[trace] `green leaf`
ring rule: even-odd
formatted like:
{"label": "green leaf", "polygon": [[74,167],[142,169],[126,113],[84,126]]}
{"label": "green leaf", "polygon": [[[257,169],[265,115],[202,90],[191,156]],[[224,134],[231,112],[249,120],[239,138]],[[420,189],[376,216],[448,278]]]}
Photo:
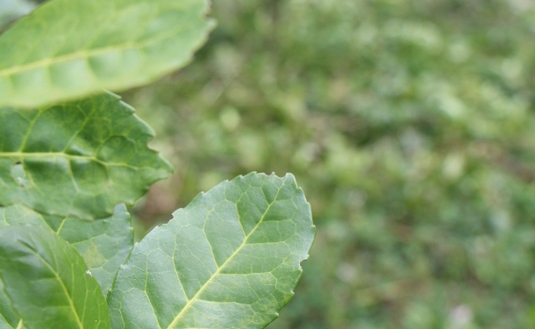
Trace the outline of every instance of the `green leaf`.
{"label": "green leaf", "polygon": [[13,308],[9,299],[4,290],[4,286],[2,280],[0,280],[0,329],[20,329],[19,325],[23,326],[22,325],[22,321],[18,315]]}
{"label": "green leaf", "polygon": [[117,91],[148,83],[170,72],[186,65],[190,60],[194,51],[204,43],[213,25],[213,21],[204,19],[209,4],[208,0],[91,0],[52,0],[18,22],[0,37],[0,106],[35,107],[83,97],[107,89]]}
{"label": "green leaf", "polygon": [[133,230],[130,224],[130,216],[124,204],[117,205],[112,217],[91,221],[82,220],[72,217],[60,217],[48,215],[42,215],[18,204],[4,208],[0,208],[0,228],[13,225],[29,224],[49,228],[68,242],[80,253],[92,274],[100,285],[104,294],[107,295],[119,267],[127,258],[133,246]]}
{"label": "green leaf", "polygon": [[132,249],[134,241],[134,234],[133,229],[130,224],[130,216],[124,204],[116,206],[113,216],[103,219],[92,221],[85,221],[70,217],[62,219],[54,216],[43,216],[52,229],[69,243],[71,243],[84,259],[85,262],[102,289],[104,296],[108,294],[120,265],[124,263]]}
{"label": "green leaf", "polygon": [[309,205],[293,176],[289,174],[282,178],[253,173],[218,185],[207,193],[200,194],[186,208],[176,211],[172,220],[167,224],[154,229],[135,247],[126,265],[119,270],[113,289],[108,298],[113,328],[263,328],[278,316],[278,312],[293,296],[293,290],[302,272],[300,263],[307,258],[315,233]]}
{"label": "green leaf", "polygon": [[115,205],[122,202],[130,204],[146,193],[149,186],[156,181],[165,178],[172,169],[156,152],[148,148],[147,143],[154,135],[153,131],[142,121],[134,115],[133,110],[116,96],[111,94],[105,94],[82,100],[32,111],[16,109],[0,109],[0,205],[4,206],[20,202],[40,212],[60,216],[72,216],[84,219],[104,218],[112,214]]}
{"label": "green leaf", "polygon": [[86,273],[87,268],[82,258],[71,245],[49,230],[33,226],[10,226],[0,230],[0,277],[4,284],[5,291],[12,303],[13,307],[20,316],[26,327],[31,329],[56,328],[79,328],[88,329],[93,328],[104,329],[109,328],[109,317],[106,301],[95,278]]}

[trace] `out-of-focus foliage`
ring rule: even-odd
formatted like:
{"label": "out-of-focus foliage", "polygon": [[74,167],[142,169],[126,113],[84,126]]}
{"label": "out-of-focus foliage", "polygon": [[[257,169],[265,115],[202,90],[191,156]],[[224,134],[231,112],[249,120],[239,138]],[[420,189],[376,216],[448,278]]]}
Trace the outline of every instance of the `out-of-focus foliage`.
{"label": "out-of-focus foliage", "polygon": [[146,220],[160,218],[178,206],[187,204],[199,189],[207,190],[221,180],[249,171],[294,172],[308,196],[319,231],[295,298],[269,328],[294,329],[346,328],[473,329],[534,328],[535,324],[535,10],[528,0],[215,0],[212,13],[220,22],[207,45],[188,68],[156,85],[133,92],[127,98],[160,135],[153,145],[173,160],[177,172],[172,180],[154,187],[137,215]]}

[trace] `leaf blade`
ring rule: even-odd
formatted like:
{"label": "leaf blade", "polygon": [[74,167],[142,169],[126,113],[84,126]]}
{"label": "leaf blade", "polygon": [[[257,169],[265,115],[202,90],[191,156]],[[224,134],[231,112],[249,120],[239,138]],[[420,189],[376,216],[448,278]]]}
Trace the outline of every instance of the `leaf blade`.
{"label": "leaf blade", "polygon": [[91,328],[104,329],[109,328],[109,316],[104,297],[96,280],[92,277],[86,274],[87,268],[82,258],[69,244],[53,233],[40,227],[24,226],[11,226],[0,229],[0,276],[5,286],[5,291],[12,303],[13,307],[21,317],[26,328],[80,328],[87,329]]}
{"label": "leaf blade", "polygon": [[0,329],[13,329],[18,328],[22,321],[18,315],[13,308],[10,301],[8,296],[5,294],[4,287],[2,280],[0,280]]}
{"label": "leaf blade", "polygon": [[[70,217],[63,219],[59,228],[53,231],[68,242],[80,253],[93,276],[101,286],[104,297],[108,294],[120,265],[124,263],[128,257],[132,249],[134,242],[134,231],[131,225],[131,218],[124,203],[116,206],[112,216],[104,219],[100,219],[92,221],[85,221]],[[43,217],[52,228],[51,221],[57,221],[58,217],[48,216]]]}
{"label": "leaf blade", "polygon": [[202,19],[208,8],[208,0],[157,0],[150,2],[139,0],[107,0],[91,1],[55,0],[43,5],[27,17],[22,19],[0,37],[0,106],[35,107],[89,95],[104,89],[118,91],[147,83],[186,65],[190,60],[194,51],[204,43],[214,23]]}
{"label": "leaf blade", "polygon": [[154,230],[134,249],[127,263],[119,272],[113,289],[109,297],[109,306],[112,313],[112,327],[145,328],[263,328],[277,317],[277,313],[293,296],[293,289],[301,275],[300,263],[307,258],[315,233],[308,204],[292,176],[288,175],[284,178],[254,174],[250,174],[219,185],[205,194],[198,196],[186,208],[178,210],[168,224]]}
{"label": "leaf blade", "polygon": [[44,108],[37,111],[30,111],[6,108],[0,110],[0,205],[8,205],[20,202],[31,208],[43,213],[64,216],[72,216],[84,219],[104,218],[112,214],[115,205],[122,202],[131,204],[145,193],[150,185],[156,181],[167,177],[168,173],[172,171],[171,166],[146,145],[154,135],[152,129],[134,115],[133,109],[121,101],[117,96],[108,93],[82,100]]}
{"label": "leaf blade", "polygon": [[0,228],[16,225],[30,225],[50,229],[69,243],[80,253],[89,269],[101,287],[104,295],[108,294],[117,271],[127,258],[132,248],[134,238],[133,229],[130,224],[130,216],[124,204],[116,206],[114,213],[111,217],[92,221],[86,221],[71,217],[64,218],[60,217],[40,214],[22,205],[19,204],[7,207],[0,207]]}

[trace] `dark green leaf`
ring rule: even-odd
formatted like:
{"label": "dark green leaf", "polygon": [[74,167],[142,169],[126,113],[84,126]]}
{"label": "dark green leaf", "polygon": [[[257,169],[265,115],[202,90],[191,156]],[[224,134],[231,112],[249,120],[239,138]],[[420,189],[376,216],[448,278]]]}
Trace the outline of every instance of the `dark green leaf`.
{"label": "dark green leaf", "polygon": [[167,224],[153,230],[135,247],[127,264],[120,269],[113,289],[109,296],[109,303],[113,328],[263,328],[278,316],[278,311],[293,297],[293,290],[302,272],[300,263],[307,258],[315,233],[309,205],[292,175],[281,178],[259,174],[250,174],[223,183],[194,199],[186,208],[176,211],[172,220]]}
{"label": "dark green leaf", "polygon": [[37,211],[49,214],[63,216],[73,216],[84,219],[103,218],[112,214],[114,205],[123,202],[131,204],[145,193],[150,185],[156,181],[165,178],[172,169],[155,151],[148,149],[147,144],[154,134],[147,125],[134,115],[133,110],[116,96],[111,94],[104,94],[87,99],[33,111],[6,109],[0,110],[0,205],[7,205],[20,202]]}
{"label": "dark green leaf", "polygon": [[41,227],[29,226],[11,226],[0,229],[0,277],[5,286],[5,291],[12,303],[13,307],[22,319],[26,327],[32,329],[54,328],[85,329],[95,328],[102,329],[109,328],[109,317],[106,301],[96,280],[89,273],[87,267],[82,258],[73,247],[51,231]]}
{"label": "dark green leaf", "polygon": [[124,204],[117,205],[112,217],[91,221],[82,220],[72,217],[65,218],[37,213],[21,205],[15,205],[0,209],[0,228],[11,225],[28,224],[50,228],[72,245],[80,253],[92,274],[99,283],[104,294],[107,295],[119,267],[127,258],[133,246],[133,230],[130,224],[130,216]]}
{"label": "dark green leaf", "polygon": [[5,293],[3,283],[0,279],[0,329],[21,329],[20,324],[22,327],[22,321],[18,315],[14,310],[8,297]]}

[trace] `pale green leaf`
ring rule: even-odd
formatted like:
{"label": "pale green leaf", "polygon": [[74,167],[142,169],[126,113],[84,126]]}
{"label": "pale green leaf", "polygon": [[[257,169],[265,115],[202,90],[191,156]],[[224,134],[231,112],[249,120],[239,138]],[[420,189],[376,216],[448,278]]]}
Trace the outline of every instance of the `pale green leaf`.
{"label": "pale green leaf", "polygon": [[100,285],[104,294],[107,295],[119,267],[126,260],[133,246],[133,230],[130,224],[130,216],[124,204],[116,206],[112,217],[91,221],[82,220],[72,217],[65,218],[37,213],[22,205],[18,204],[0,209],[0,228],[12,225],[30,224],[36,226],[51,228],[56,233],[72,245],[81,255],[92,274]]}
{"label": "pale green leaf", "polygon": [[234,328],[263,328],[278,316],[278,312],[293,296],[293,290],[302,272],[300,263],[306,259],[315,235],[310,209],[302,191],[296,184],[294,177],[289,174],[282,178],[253,173],[218,185],[207,193],[199,195],[186,208],[176,211],[172,220],[167,224],[153,230],[135,247],[126,265],[121,267],[108,301],[112,318],[112,328],[144,329],[161,328]]}
{"label": "pale green leaf", "polygon": [[87,273],[87,268],[82,258],[71,245],[49,230],[42,227],[32,226],[11,226],[0,229],[0,278],[3,282],[6,294],[11,302],[15,311],[19,314],[28,329],[57,328],[82,329],[109,329],[109,317],[106,301],[98,284],[94,277]]}
{"label": "pale green leaf", "polygon": [[186,65],[190,60],[194,51],[204,43],[214,23],[204,18],[209,4],[208,0],[51,0],[27,17],[23,18],[0,37],[0,106],[35,107],[73,99],[99,92],[102,88],[117,91],[148,83],[170,72]]}
{"label": "pale green leaf", "polygon": [[145,193],[150,185],[156,181],[165,178],[171,170],[170,165],[154,151],[148,148],[147,144],[154,134],[146,124],[134,115],[133,110],[116,96],[108,93],[82,100],[32,111],[7,108],[0,110],[0,205],[4,206],[20,202],[40,212],[60,216],[72,216],[84,219],[103,218],[112,214],[115,205],[122,202],[131,204]]}

